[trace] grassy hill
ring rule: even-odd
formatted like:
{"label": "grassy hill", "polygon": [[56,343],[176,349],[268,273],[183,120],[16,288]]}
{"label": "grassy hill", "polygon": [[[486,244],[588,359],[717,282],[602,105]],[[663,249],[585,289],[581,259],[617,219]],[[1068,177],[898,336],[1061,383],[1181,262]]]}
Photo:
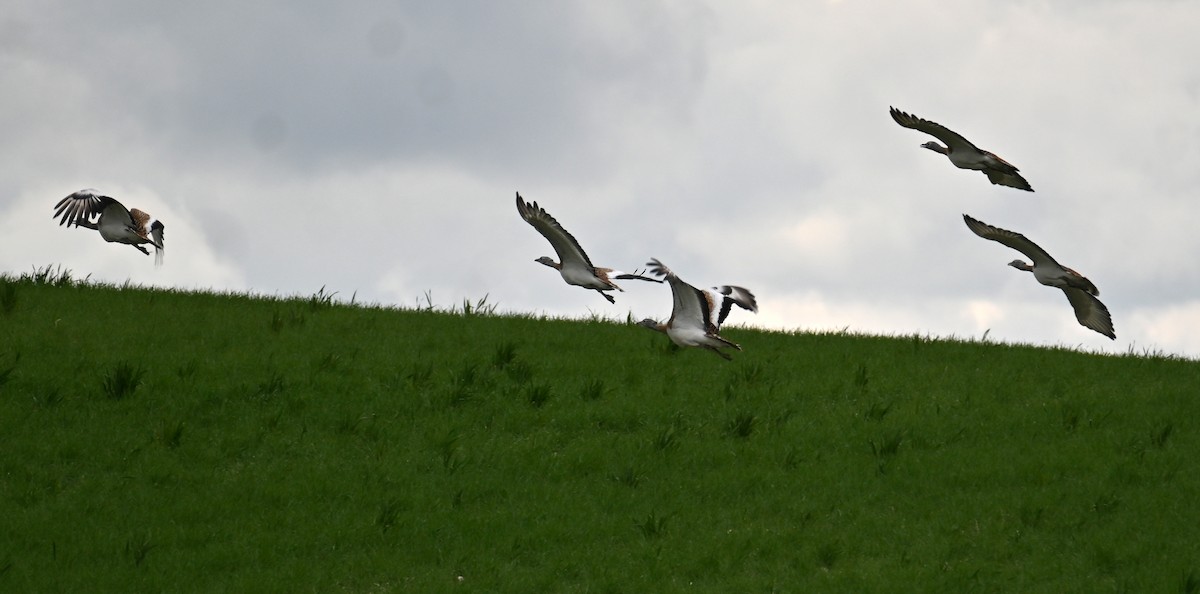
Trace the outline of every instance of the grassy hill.
{"label": "grassy hill", "polygon": [[701,592],[1200,592],[1200,363],[1160,357],[1112,356],[974,342],[727,330],[745,349],[730,363],[702,351],[669,349],[665,336],[626,324],[491,316],[469,307],[453,312],[368,308],[335,303],[322,292],[309,298],[277,299],[94,286],[46,270],[0,284],[0,591]]}

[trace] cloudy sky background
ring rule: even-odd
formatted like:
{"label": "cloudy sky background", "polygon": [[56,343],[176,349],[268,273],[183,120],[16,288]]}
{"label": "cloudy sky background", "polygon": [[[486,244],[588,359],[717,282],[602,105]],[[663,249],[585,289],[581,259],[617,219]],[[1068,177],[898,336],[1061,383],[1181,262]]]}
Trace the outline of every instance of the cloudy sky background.
{"label": "cloudy sky background", "polygon": [[[1200,35],[1200,3],[1168,1],[842,1],[373,2],[71,2],[8,0],[0,22],[0,272],[18,274],[53,263],[100,281],[308,296],[321,288],[363,301],[411,307],[430,295],[442,307],[485,297],[502,310],[572,316],[667,317],[671,306],[666,286],[628,281],[614,306],[532,261],[553,250],[515,211],[514,192],[539,202],[578,238],[598,265],[629,269],[657,256],[694,285],[741,284],[759,295],[759,315],[736,312],[731,320],[770,328],[972,337],[1118,352],[1147,350],[1200,357],[1200,205]],[[1078,326],[1063,295],[1004,265],[1019,254],[970,234],[960,214],[1023,233],[1097,284],[1116,324],[1116,342]],[[167,253],[163,269],[130,247],[102,242],[95,232],[58,227],[51,208],[63,195],[91,186],[165,221]],[[918,145],[931,138],[890,120],[889,104],[946,125],[1017,165],[1037,192],[998,187]]]}

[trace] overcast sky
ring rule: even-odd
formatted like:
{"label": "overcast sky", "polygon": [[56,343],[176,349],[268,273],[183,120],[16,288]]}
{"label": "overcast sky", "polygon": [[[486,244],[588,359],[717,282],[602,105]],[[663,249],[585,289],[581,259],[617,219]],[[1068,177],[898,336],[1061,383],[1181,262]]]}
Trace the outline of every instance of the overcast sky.
{"label": "overcast sky", "polygon": [[[611,0],[603,2],[73,2],[6,0],[0,26],[0,271],[15,275],[54,263],[99,281],[307,296],[322,288],[369,302],[412,307],[429,292],[439,306],[486,297],[502,310],[572,316],[668,317],[671,301],[667,286],[626,280],[614,306],[533,261],[554,251],[515,211],[514,194],[537,201],[577,237],[597,265],[629,270],[656,256],[693,285],[740,284],[757,293],[760,313],[735,311],[729,322],[785,329],[975,337],[1123,353],[1132,348],[1200,357],[1200,66],[1200,3],[1171,1],[685,1]],[[1006,265],[1020,254],[970,233],[961,214],[1024,234],[1097,285],[1116,325],[1116,342],[1078,325],[1063,294]],[[90,186],[166,223],[166,263],[161,269],[131,247],[104,243],[94,231],[61,227],[50,217],[59,198]],[[1018,166],[1037,193],[997,186],[918,145],[933,138],[895,125],[887,113],[890,105],[947,126]]]}

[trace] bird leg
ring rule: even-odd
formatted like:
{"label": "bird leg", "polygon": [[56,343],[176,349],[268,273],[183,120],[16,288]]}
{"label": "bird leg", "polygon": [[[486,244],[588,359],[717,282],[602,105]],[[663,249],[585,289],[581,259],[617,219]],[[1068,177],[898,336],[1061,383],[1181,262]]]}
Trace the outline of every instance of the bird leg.
{"label": "bird leg", "polygon": [[599,289],[594,289],[599,293],[607,300],[612,304],[615,304],[615,299],[610,295],[604,292]]}
{"label": "bird leg", "polygon": [[146,255],[149,255],[149,251],[145,248],[139,245],[135,244],[131,244],[133,248],[134,247]]}

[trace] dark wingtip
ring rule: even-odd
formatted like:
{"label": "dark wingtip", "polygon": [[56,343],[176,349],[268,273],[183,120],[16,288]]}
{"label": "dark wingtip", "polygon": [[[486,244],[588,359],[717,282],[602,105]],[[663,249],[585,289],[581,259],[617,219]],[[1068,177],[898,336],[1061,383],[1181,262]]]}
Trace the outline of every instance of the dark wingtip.
{"label": "dark wingtip", "polygon": [[889,113],[893,119],[902,126],[906,124],[901,120],[913,119],[913,116],[903,111],[889,105]]}
{"label": "dark wingtip", "polygon": [[652,257],[646,265],[649,273],[660,276],[667,277],[671,275],[672,273],[668,267],[663,264],[656,258]]}

